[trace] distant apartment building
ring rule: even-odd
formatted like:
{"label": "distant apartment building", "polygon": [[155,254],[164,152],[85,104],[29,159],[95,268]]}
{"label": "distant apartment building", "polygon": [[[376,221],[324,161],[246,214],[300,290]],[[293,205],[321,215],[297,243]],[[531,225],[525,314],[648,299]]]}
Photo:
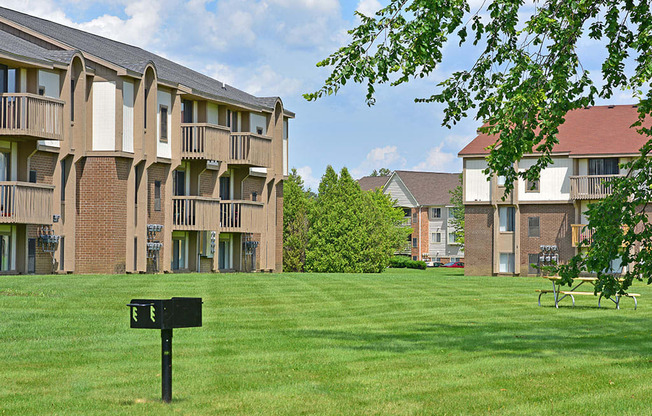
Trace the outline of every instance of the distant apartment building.
{"label": "distant apartment building", "polygon": [[396,206],[401,207],[405,213],[405,224],[411,226],[413,231],[406,242],[405,248],[397,254],[408,255],[415,260],[448,262],[464,260],[464,250],[455,240],[455,231],[450,220],[453,215],[453,205],[451,205],[451,191],[460,185],[460,173],[417,172],[411,171],[394,171],[390,177],[363,177],[358,182],[363,190],[381,189],[383,193],[390,195],[396,202]]}
{"label": "distant apartment building", "polygon": [[0,7],[0,273],[101,273],[242,270],[282,270],[282,225],[283,183],[288,167],[288,120],[294,117],[278,97],[256,97],[145,50]]}
{"label": "distant apartment building", "polygon": [[[585,214],[589,204],[611,194],[610,179],[626,173],[619,166],[635,157],[647,139],[630,127],[637,119],[637,108],[630,105],[598,106],[568,112],[557,136],[559,143],[553,148],[551,164],[541,172],[539,181],[528,183],[520,179],[509,196],[504,201],[504,178],[495,176],[488,178],[482,171],[488,167],[485,158],[489,152],[486,147],[496,142],[497,137],[480,134],[458,154],[463,160],[465,223],[466,275],[536,275],[539,271],[531,265],[547,264],[551,261],[566,262],[578,252],[578,242],[591,238],[591,231],[585,227],[587,220]],[[518,164],[518,170],[523,171],[535,163],[537,154],[527,154]]]}

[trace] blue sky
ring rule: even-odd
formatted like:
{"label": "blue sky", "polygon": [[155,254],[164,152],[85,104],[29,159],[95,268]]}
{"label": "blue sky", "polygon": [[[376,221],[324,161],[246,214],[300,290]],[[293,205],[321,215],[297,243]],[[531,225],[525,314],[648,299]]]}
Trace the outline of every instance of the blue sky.
{"label": "blue sky", "polygon": [[[431,95],[437,82],[454,70],[469,67],[475,54],[473,50],[448,47],[446,60],[429,79],[415,81],[400,87],[381,87],[377,89],[377,105],[366,107],[363,87],[349,84],[338,94],[315,102],[306,102],[300,95],[316,90],[328,74],[325,69],[316,68],[315,64],[347,41],[346,31],[356,25],[355,10],[370,14],[385,2],[377,0],[161,0],[3,0],[1,5],[144,48],[253,94],[263,96],[281,96],[286,107],[298,115],[290,124],[290,166],[298,169],[308,185],[315,189],[328,163],[338,169],[346,166],[357,179],[379,168],[457,172],[461,171],[461,162],[455,155],[473,138],[480,122],[470,118],[451,129],[441,126],[442,106],[430,104],[414,104],[414,98]],[[613,103],[632,102],[630,97],[624,94],[614,99]],[[482,4],[482,0],[470,0],[472,7]],[[588,51],[596,47],[589,42],[584,46]],[[588,59],[599,68],[599,60]]]}

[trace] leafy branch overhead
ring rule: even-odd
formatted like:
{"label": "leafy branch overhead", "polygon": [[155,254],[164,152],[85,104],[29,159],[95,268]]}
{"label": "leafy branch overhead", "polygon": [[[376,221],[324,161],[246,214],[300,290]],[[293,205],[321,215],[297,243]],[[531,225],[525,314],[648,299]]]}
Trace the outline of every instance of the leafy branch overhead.
{"label": "leafy branch overhead", "polygon": [[[443,61],[448,48],[456,44],[478,55],[470,67],[456,71],[445,80],[434,85],[430,95],[416,98],[416,102],[444,104],[444,125],[451,127],[472,113],[485,122],[480,132],[498,137],[487,158],[488,167],[485,173],[505,176],[507,191],[511,190],[518,179],[537,180],[541,171],[552,162],[551,153],[557,141],[556,136],[567,112],[594,104],[597,99],[609,99],[622,90],[630,91],[636,101],[639,117],[634,126],[641,134],[650,135],[651,131],[646,116],[652,113],[652,91],[649,86],[652,73],[652,17],[649,0],[548,0],[526,5],[524,0],[486,0],[476,9],[471,9],[467,0],[389,0],[389,4],[370,17],[358,13],[361,23],[350,31],[351,42],[317,64],[332,71],[320,89],[303,96],[310,101],[336,93],[349,81],[367,85],[366,101],[369,106],[375,104],[375,87],[379,84],[399,85],[418,78],[429,78]],[[648,198],[628,200],[626,191],[638,186],[650,187],[649,178],[640,176],[651,171],[649,153],[652,147],[649,143],[642,148],[638,159],[624,169],[637,168],[620,182],[619,190],[609,200],[593,205],[589,226],[598,230],[609,226],[598,214],[618,213],[618,220],[629,221],[627,236],[637,242],[628,253],[623,249],[591,253],[602,260],[593,263],[582,257],[575,258],[568,273],[591,271],[606,275],[602,266],[618,256],[625,262],[631,253],[640,252],[639,263],[652,265],[652,254],[639,247],[649,247],[652,230],[645,216],[627,216],[619,214],[633,209],[640,214]],[[580,42],[588,40],[593,44],[591,59],[601,58],[600,82],[595,81],[584,66],[578,51]],[[524,155],[538,154],[537,162],[523,172],[513,168]],[[624,287],[633,279],[643,266],[629,268]],[[614,291],[606,287],[605,295]]]}

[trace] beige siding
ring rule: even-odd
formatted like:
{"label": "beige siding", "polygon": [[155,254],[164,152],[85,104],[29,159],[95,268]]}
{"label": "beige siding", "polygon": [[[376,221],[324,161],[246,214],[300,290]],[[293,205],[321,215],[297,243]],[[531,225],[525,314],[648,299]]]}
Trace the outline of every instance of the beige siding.
{"label": "beige siding", "polygon": [[490,202],[491,191],[490,183],[483,171],[487,166],[485,159],[468,159],[466,163],[465,198],[465,202]]}
{"label": "beige siding", "polygon": [[409,196],[409,192],[405,186],[398,178],[395,174],[386,187],[385,194],[389,194],[393,199],[397,200],[396,205],[402,207],[415,207],[417,206],[416,202]]}
{"label": "beige siding", "polygon": [[[568,201],[570,198],[570,179],[573,169],[573,160],[568,158],[553,158],[553,163],[541,172],[540,181],[540,188],[539,192],[526,192],[525,180],[519,179],[519,200],[524,202],[531,201]],[[536,159],[530,158],[519,161],[519,170],[524,171],[534,165]]]}

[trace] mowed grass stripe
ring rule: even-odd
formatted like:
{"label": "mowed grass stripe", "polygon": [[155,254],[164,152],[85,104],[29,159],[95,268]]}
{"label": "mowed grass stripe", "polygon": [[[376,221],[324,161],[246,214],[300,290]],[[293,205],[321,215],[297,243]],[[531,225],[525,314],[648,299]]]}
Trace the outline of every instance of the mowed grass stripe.
{"label": "mowed grass stripe", "polygon": [[[635,291],[642,294],[639,311],[633,311],[633,302],[624,299],[618,312],[608,300],[597,310],[597,298],[585,297],[577,300],[578,308],[571,308],[570,298],[559,310],[552,307],[552,296],[542,298],[545,307],[537,307],[535,289],[548,288],[549,283],[538,278],[466,277],[461,270],[390,270],[380,275],[312,274],[260,274],[89,276],[29,276],[0,278],[0,414],[128,415],[133,414],[240,414],[244,415],[297,414],[429,414],[455,415],[480,414],[529,415],[550,414],[652,414],[649,397],[652,330],[649,304],[652,289],[638,284]],[[204,327],[174,331],[174,402],[168,406],[160,403],[160,334],[154,330],[129,330],[127,302],[132,298],[168,298],[174,296],[201,296],[204,300]]]}

